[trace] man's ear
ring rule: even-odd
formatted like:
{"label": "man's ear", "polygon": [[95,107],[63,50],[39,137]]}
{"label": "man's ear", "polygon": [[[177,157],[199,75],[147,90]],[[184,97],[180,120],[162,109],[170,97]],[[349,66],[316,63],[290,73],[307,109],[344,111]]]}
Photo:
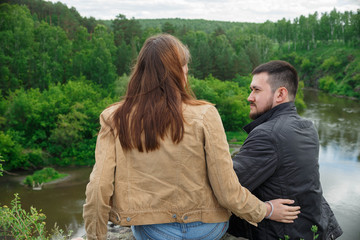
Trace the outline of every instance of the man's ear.
{"label": "man's ear", "polygon": [[281,87],[277,89],[275,93],[275,103],[280,104],[286,102],[290,101],[289,100],[288,94],[288,90],[284,87]]}

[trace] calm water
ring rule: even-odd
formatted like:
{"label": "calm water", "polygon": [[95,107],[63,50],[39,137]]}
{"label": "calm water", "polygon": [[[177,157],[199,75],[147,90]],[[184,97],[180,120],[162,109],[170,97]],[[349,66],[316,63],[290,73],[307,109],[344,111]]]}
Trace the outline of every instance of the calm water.
{"label": "calm water", "polygon": [[69,174],[69,176],[59,182],[45,185],[41,191],[35,191],[20,184],[25,177],[25,175],[15,176],[17,177],[7,176],[0,177],[0,204],[3,205],[5,204],[9,206],[10,202],[14,197],[14,193],[19,193],[20,199],[23,209],[29,210],[30,206],[35,206],[38,210],[42,208],[42,212],[47,216],[46,225],[47,223],[47,229],[51,229],[56,222],[61,229],[73,231],[74,235],[84,235],[84,230],[82,216],[82,205],[84,204],[85,194],[85,188],[88,181],[91,170],[90,168],[75,168],[73,169],[58,169],[59,172]]}
{"label": "calm water", "polygon": [[[344,231],[344,235],[339,240],[355,240],[360,239],[360,102],[347,99],[332,97],[315,91],[307,90],[305,94],[305,101],[308,107],[302,116],[313,121],[319,132],[321,145],[320,152],[320,168],[321,178],[324,194]],[[19,184],[20,180],[25,176],[8,176],[0,177],[0,205],[8,204],[16,191],[20,194],[23,208],[27,209],[31,206],[41,209],[48,216],[47,223],[48,227],[52,227],[56,221],[62,229],[70,229],[74,231],[74,236],[80,236],[84,234],[84,228],[82,218],[82,207],[85,196],[85,189],[91,169],[87,168],[79,168],[75,169],[59,169],[60,172],[68,173],[69,177],[60,182],[45,186],[42,191],[34,191]]]}

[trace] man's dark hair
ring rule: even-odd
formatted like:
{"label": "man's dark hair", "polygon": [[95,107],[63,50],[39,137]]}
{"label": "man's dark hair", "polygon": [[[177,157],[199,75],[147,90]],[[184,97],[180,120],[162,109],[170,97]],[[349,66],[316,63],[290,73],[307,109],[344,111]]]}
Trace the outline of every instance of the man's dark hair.
{"label": "man's dark hair", "polygon": [[269,74],[268,82],[273,92],[274,92],[280,87],[285,87],[288,91],[290,101],[294,101],[295,99],[298,87],[298,76],[297,72],[293,66],[289,63],[284,61],[279,60],[275,60],[260,65],[253,70],[252,75],[261,74],[259,73],[265,72]]}

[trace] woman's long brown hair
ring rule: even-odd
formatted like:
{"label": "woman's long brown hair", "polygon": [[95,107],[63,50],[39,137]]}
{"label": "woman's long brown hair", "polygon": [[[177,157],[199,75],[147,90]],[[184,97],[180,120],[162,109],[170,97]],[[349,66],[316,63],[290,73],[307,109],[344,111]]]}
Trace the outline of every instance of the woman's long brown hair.
{"label": "woman's long brown hair", "polygon": [[161,34],[147,39],[142,48],[139,54],[131,75],[124,101],[114,113],[113,120],[123,150],[130,150],[136,148],[142,153],[145,147],[146,152],[155,150],[160,147],[160,139],[163,139],[169,128],[170,130],[171,138],[174,143],[178,143],[182,140],[184,133],[184,120],[182,112],[182,103],[194,105],[204,104],[205,102],[196,100],[191,91],[187,83],[186,75],[182,68],[188,63],[190,56],[188,49],[176,38],[167,34]]}

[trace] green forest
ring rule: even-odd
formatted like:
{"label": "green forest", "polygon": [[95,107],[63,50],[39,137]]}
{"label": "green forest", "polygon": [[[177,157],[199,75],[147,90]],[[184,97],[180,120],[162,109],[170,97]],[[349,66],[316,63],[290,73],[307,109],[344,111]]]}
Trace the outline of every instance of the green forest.
{"label": "green forest", "polygon": [[[47,166],[90,166],[94,164],[94,152],[99,123],[98,117],[102,110],[114,102],[119,101],[126,91],[128,77],[137,55],[145,40],[153,35],[163,32],[173,34],[189,47],[192,57],[189,67],[190,82],[198,99],[205,99],[216,104],[224,124],[225,130],[231,132],[239,132],[245,124],[249,123],[247,97],[249,93],[250,73],[259,64],[274,59],[288,60],[300,73],[301,87],[312,87],[332,94],[360,99],[360,9],[348,12],[339,12],[335,9],[328,13],[315,13],[289,20],[283,19],[276,22],[248,23],[176,19],[129,19],[121,13],[113,20],[100,20],[82,17],[74,7],[70,8],[60,2],[54,3],[41,0],[13,0],[0,4],[0,89],[1,93],[0,106],[0,157],[5,160],[3,166],[5,170],[10,171],[22,169],[33,170]],[[299,111],[305,107],[301,90],[297,97],[296,103]]]}

